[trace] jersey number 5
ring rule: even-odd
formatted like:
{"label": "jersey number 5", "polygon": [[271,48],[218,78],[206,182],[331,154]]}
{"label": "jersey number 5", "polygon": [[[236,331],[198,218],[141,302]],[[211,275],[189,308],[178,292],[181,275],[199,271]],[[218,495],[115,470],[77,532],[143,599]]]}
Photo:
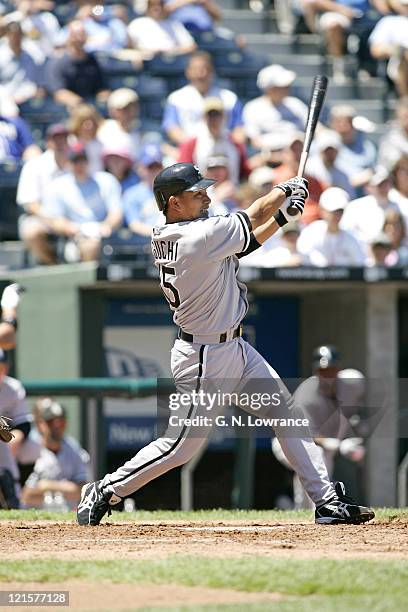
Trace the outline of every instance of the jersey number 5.
{"label": "jersey number 5", "polygon": [[161,285],[165,296],[167,300],[172,308],[178,308],[180,305],[180,298],[179,294],[177,290],[174,286],[165,276],[175,276],[175,270],[174,268],[161,265],[160,267],[161,277]]}

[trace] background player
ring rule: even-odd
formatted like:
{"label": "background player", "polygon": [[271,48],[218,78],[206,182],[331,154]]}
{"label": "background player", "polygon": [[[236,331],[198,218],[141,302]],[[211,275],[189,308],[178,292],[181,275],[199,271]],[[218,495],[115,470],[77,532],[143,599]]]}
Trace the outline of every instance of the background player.
{"label": "background player", "polygon": [[2,314],[0,322],[0,349],[9,350],[15,347],[17,323],[17,309],[23,289],[16,283],[9,285],[4,289],[0,303]]}
{"label": "background player", "polygon": [[[340,360],[339,353],[336,347],[329,345],[323,345],[318,347],[313,351],[312,360],[313,375],[301,383],[294,394],[295,403],[301,405],[304,413],[308,418],[315,442],[320,448],[330,478],[332,478],[334,469],[334,460],[337,453],[354,462],[361,462],[366,454],[362,438],[354,436],[348,418],[361,420],[359,413],[364,400],[365,379],[362,373],[352,368],[340,369]],[[293,484],[294,502],[296,508],[311,507],[311,500],[306,494],[296,474],[294,474]],[[272,442],[272,449],[276,458],[288,468],[293,469],[284,454],[278,439],[274,438]]]}
{"label": "background player", "polygon": [[0,507],[15,508],[19,506],[18,494],[20,489],[19,482],[19,470],[17,464],[16,457],[20,448],[30,431],[32,418],[26,399],[25,389],[18,380],[8,376],[8,367],[6,353],[0,349],[0,413],[9,420],[13,438],[8,444],[0,440]]}
{"label": "background player", "polygon": [[[242,339],[241,323],[248,309],[245,285],[237,280],[238,258],[254,250],[288,221],[287,206],[295,206],[299,212],[291,220],[301,216],[308,193],[306,180],[298,177],[277,185],[266,195],[258,199],[244,212],[208,218],[208,211],[211,201],[206,190],[214,181],[204,178],[194,165],[181,163],[166,168],[157,175],[154,182],[154,194],[159,207],[166,216],[166,225],[153,228],[152,247],[156,265],[159,269],[162,289],[174,314],[173,320],[179,327],[178,337],[171,352],[172,373],[179,393],[214,390],[214,381],[221,380],[223,391],[240,391],[278,393],[282,400],[278,409],[270,406],[255,413],[258,417],[279,415],[286,416],[294,414],[293,401],[277,374],[255,349]],[[191,417],[208,415],[208,406],[203,402],[193,402],[179,407],[178,426],[169,428],[166,434],[139,451],[134,457],[113,473],[83,487],[77,514],[79,525],[96,525],[113,506],[161,474],[188,461],[201,447],[211,426],[196,431],[185,421]],[[310,437],[288,436],[280,426],[275,430],[286,456],[296,470],[303,485],[316,505],[315,521],[319,523],[358,523],[370,520],[375,516],[371,509],[359,506],[344,494],[344,489],[331,483],[319,450]],[[243,409],[251,413],[253,408],[241,405]]]}

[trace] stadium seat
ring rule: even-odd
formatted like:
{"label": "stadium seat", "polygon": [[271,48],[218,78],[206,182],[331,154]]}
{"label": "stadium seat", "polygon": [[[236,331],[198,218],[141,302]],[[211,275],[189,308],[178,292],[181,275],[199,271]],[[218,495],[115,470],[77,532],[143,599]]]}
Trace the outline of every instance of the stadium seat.
{"label": "stadium seat", "polygon": [[0,192],[1,196],[0,219],[0,239],[5,240],[16,239],[18,236],[17,225],[17,221],[19,214],[18,208],[16,202],[16,194],[18,182],[22,164],[18,162],[11,162],[0,163]]}
{"label": "stadium seat", "polygon": [[213,57],[217,73],[220,77],[235,78],[239,77],[242,79],[249,76],[256,76],[259,70],[266,65],[265,58],[237,49],[227,52],[214,52]]}
{"label": "stadium seat", "polygon": [[259,95],[259,91],[256,84],[256,80],[259,70],[266,65],[264,58],[251,54],[241,50],[236,50],[228,52],[219,52],[213,54],[215,68],[218,76],[222,78],[228,78],[231,84],[231,89],[244,101],[249,100]]}
{"label": "stadium seat", "polygon": [[112,90],[121,87],[126,87],[135,90],[141,98],[166,97],[169,91],[166,80],[158,77],[152,77],[148,75],[142,75],[129,75],[124,77],[120,76],[112,76],[109,81],[110,87]]}
{"label": "stadium seat", "polygon": [[95,55],[104,73],[108,79],[112,76],[119,75],[125,76],[137,74],[138,72],[132,62],[116,58],[104,52],[98,51]]}
{"label": "stadium seat", "polygon": [[207,51],[211,53],[215,51],[238,50],[234,36],[222,36],[212,30],[207,31],[193,31],[191,32],[199,49]]}
{"label": "stadium seat", "polygon": [[53,123],[64,122],[68,116],[65,106],[56,103],[50,96],[46,98],[34,98],[25,102],[19,106],[20,112],[20,116],[29,123],[34,138],[37,143],[42,146],[46,130],[49,125]]}
{"label": "stadium seat", "polygon": [[151,60],[144,62],[144,68],[147,73],[153,76],[169,77],[176,76],[183,76],[185,71],[188,59],[187,55],[177,56],[163,55],[157,55]]}

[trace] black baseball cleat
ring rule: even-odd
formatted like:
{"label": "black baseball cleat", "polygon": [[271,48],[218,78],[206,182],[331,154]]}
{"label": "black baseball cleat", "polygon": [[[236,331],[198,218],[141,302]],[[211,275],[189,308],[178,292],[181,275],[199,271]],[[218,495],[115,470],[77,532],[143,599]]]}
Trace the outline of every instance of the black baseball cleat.
{"label": "black baseball cleat", "polygon": [[111,507],[123,500],[112,493],[102,493],[99,487],[101,480],[83,485],[81,492],[81,498],[77,510],[77,521],[80,526],[90,525],[94,526],[98,525],[105,514],[111,515]]}
{"label": "black baseball cleat", "polygon": [[358,505],[352,498],[346,495],[344,484],[341,482],[334,483],[335,492],[335,496],[320,506],[316,507],[315,514],[315,523],[322,524],[361,524],[369,521],[373,519],[375,515],[374,511],[370,508]]}

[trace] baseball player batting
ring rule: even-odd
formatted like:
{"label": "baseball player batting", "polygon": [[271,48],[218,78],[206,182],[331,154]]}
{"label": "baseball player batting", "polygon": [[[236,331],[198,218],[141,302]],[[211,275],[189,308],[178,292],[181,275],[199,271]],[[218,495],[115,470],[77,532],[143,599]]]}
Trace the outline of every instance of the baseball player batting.
{"label": "baseball player batting", "polygon": [[[292,414],[293,400],[277,374],[261,355],[242,338],[242,322],[248,310],[247,289],[237,278],[239,258],[252,252],[283,225],[301,216],[308,193],[306,179],[296,177],[274,187],[270,193],[258,199],[246,210],[224,216],[209,217],[210,200],[206,189],[215,182],[202,176],[197,167],[188,163],[178,163],[162,170],[155,178],[153,188],[158,207],[165,214],[166,224],[152,229],[152,249],[164,294],[174,315],[173,319],[178,328],[178,335],[171,352],[171,368],[178,392],[191,393],[212,388],[212,383],[220,381],[230,391],[240,388],[251,380],[284,398],[278,414]],[[200,436],[190,424],[192,417],[205,414],[207,406],[193,401],[178,410],[179,426],[169,427],[166,433],[142,449],[128,462],[102,479],[83,486],[76,519],[80,525],[97,525],[113,506],[165,472],[190,460],[203,444],[210,428],[200,430]],[[347,496],[342,483],[332,484],[319,451],[310,437],[291,436],[278,427],[275,431],[284,452],[316,507],[314,520],[318,523],[365,523],[375,516],[371,509],[360,506]],[[279,410],[272,405],[264,409],[262,416],[273,416]],[[288,206],[297,208],[297,214],[288,216]],[[244,410],[251,413],[252,408],[242,404]]]}

